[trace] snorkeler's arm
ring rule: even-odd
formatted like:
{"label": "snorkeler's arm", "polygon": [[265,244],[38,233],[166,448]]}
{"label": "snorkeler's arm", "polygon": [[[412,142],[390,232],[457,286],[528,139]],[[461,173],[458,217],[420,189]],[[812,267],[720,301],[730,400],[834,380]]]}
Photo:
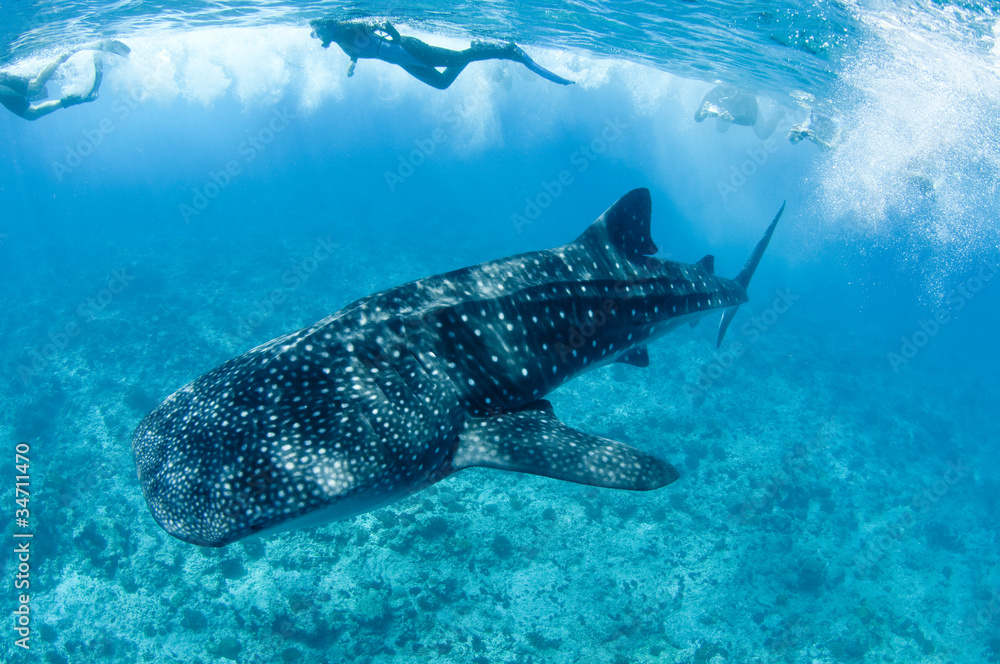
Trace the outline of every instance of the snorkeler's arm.
{"label": "snorkeler's arm", "polygon": [[357,64],[357,57],[351,59],[349,66],[348,64],[347,73],[347,77],[352,77],[355,72],[355,68]]}
{"label": "snorkeler's arm", "polygon": [[824,150],[831,150],[834,148],[835,142],[834,140],[827,140],[820,137],[814,132],[810,132],[809,138],[819,147]]}
{"label": "snorkeler's arm", "polygon": [[401,35],[391,23],[386,19],[380,26],[384,31],[388,33],[393,40],[397,40],[401,39]]}

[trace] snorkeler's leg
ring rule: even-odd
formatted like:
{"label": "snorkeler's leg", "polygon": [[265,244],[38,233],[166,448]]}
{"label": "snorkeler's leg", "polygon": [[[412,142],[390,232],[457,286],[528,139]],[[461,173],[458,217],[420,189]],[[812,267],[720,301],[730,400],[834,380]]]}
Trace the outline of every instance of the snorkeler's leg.
{"label": "snorkeler's leg", "polygon": [[437,89],[442,90],[447,89],[464,69],[465,64],[448,67],[442,72],[432,67],[422,67],[402,66],[403,69],[419,80]]}
{"label": "snorkeler's leg", "polygon": [[54,74],[57,69],[76,53],[85,50],[103,51],[124,57],[130,55],[130,48],[122,42],[110,39],[96,42],[91,42],[65,52],[50,62],[30,81],[28,91],[32,97],[39,93]]}
{"label": "snorkeler's leg", "polygon": [[76,51],[67,51],[48,63],[28,84],[28,97],[34,97],[43,89],[45,85],[54,74],[57,69],[73,55]]}
{"label": "snorkeler's leg", "polygon": [[442,72],[438,72],[439,76],[438,79],[442,87],[438,89],[445,89],[451,85],[460,73],[464,70],[466,65],[465,64],[448,67]]}
{"label": "snorkeler's leg", "polygon": [[97,99],[99,89],[103,79],[103,61],[100,53],[94,53],[94,58],[95,74],[93,86],[84,100],[89,102]]}
{"label": "snorkeler's leg", "polygon": [[519,60],[523,54],[513,42],[507,42],[475,40],[469,48],[459,51],[431,45],[417,38],[405,36],[401,36],[397,41],[411,56],[432,67],[448,67],[460,65],[466,65],[472,62],[494,59]]}
{"label": "snorkeler's leg", "polygon": [[521,50],[521,46],[515,46],[518,57],[511,59],[521,63],[526,67],[546,80],[561,85],[573,85],[573,81],[553,73],[530,58],[527,53]]}
{"label": "snorkeler's leg", "polygon": [[519,62],[523,64],[532,72],[550,81],[563,85],[572,85],[574,81],[566,79],[540,66],[517,45],[512,42],[507,45],[506,53],[510,54],[502,58]]}
{"label": "snorkeler's leg", "polygon": [[49,114],[64,107],[63,106],[61,100],[51,100],[36,104],[31,104],[24,112],[19,114],[22,118],[29,120],[34,120]]}
{"label": "snorkeler's leg", "polygon": [[61,108],[65,108],[83,103],[91,102],[97,99],[99,90],[103,77],[103,64],[100,53],[94,53],[94,60],[95,72],[93,86],[86,95],[69,95],[58,102]]}
{"label": "snorkeler's leg", "polygon": [[753,130],[758,139],[763,140],[767,140],[775,131],[779,123],[784,117],[784,113],[774,112],[770,118],[766,118],[763,113],[759,114],[757,121],[753,126]]}
{"label": "snorkeler's leg", "polygon": [[[469,48],[462,51],[456,51],[430,45],[416,38],[403,36],[398,42],[414,57],[425,63],[430,67],[463,67],[471,62],[498,59],[520,62],[530,70],[548,80],[565,85],[574,83],[540,66],[513,42],[502,43],[498,42],[476,41]],[[458,74],[460,70],[452,75],[448,85]]]}
{"label": "snorkeler's leg", "polygon": [[441,67],[464,66],[475,59],[468,56],[470,49],[462,51],[457,51],[428,44],[417,38],[402,35],[397,41],[406,51],[410,55],[430,67]]}
{"label": "snorkeler's leg", "polygon": [[522,63],[531,71],[548,80],[564,85],[572,84],[575,82],[561,77],[539,65],[518,46],[513,42],[505,42],[481,41],[477,40],[473,42],[470,48],[459,53],[469,62],[495,59],[508,60]]}

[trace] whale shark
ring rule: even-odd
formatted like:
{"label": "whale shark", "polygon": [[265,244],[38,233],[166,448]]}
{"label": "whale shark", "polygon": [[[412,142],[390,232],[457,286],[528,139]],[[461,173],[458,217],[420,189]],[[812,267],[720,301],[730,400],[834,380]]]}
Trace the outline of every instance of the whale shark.
{"label": "whale shark", "polygon": [[556,248],[512,256],[421,279],[367,296],[310,326],[265,343],[215,368],[171,395],[139,424],[131,443],[140,486],[155,521],[170,534],[190,544],[219,547],[255,534],[317,525],[363,513],[415,493],[465,468],[482,467],[539,475],[598,487],[643,491],[657,489],[678,480],[678,471],[664,460],[629,445],[577,430],[561,422],[544,396],[580,374],[615,362],[648,367],[647,344],[679,326],[722,311],[716,344],[720,344],[737,308],[749,300],[746,290],[783,211],[783,204],[740,273],[733,280],[717,276],[711,254],[692,265],[661,259],[650,232],[651,196],[643,187],[621,197],[573,242]]}

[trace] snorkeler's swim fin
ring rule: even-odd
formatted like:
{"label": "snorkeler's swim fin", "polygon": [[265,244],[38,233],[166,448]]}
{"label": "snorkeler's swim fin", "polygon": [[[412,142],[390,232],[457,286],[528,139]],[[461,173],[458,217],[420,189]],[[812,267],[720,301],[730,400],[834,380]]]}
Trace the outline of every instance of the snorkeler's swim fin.
{"label": "snorkeler's swim fin", "polygon": [[132,50],[125,44],[120,41],[112,39],[108,39],[99,42],[99,50],[123,57],[128,57]]}
{"label": "snorkeler's swim fin", "polygon": [[563,85],[567,85],[574,84],[574,81],[563,78],[544,68],[539,65],[518,46],[513,45],[514,60],[522,63],[531,71],[548,80]]}
{"label": "snorkeler's swim fin", "polygon": [[127,45],[120,41],[113,39],[102,40],[91,42],[75,47],[72,51],[77,52],[85,50],[101,51],[123,57],[128,57],[132,51]]}

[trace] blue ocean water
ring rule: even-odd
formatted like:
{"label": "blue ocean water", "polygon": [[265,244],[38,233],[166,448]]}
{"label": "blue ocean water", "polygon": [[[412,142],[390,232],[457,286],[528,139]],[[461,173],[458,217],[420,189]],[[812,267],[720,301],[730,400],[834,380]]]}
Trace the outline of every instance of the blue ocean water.
{"label": "blue ocean water", "polygon": [[[984,662],[1000,660],[1000,625],[997,305],[1000,58],[997,6],[976,3],[496,3],[264,3],[53,3],[4,6],[0,60],[9,71],[32,72],[68,45],[115,36],[133,49],[128,59],[106,56],[100,99],[30,122],[0,113],[0,276],[2,280],[0,440],[4,446],[3,661],[20,662],[678,662]],[[410,498],[350,520],[205,550],[171,538],[152,519],[140,492],[129,442],[140,420],[175,390],[236,354],[314,322],[367,294],[437,272],[569,242],[618,198],[637,186],[651,189],[653,236],[663,256],[688,263],[714,253],[718,274],[735,276],[783,200],[786,211],[725,342],[716,350],[714,317],[652,343],[648,369],[617,365],[586,374],[550,395],[557,414],[573,427],[634,445],[675,463],[682,479],[652,493],[630,493],[484,469],[466,470]],[[457,49],[480,37],[516,38],[538,63],[577,83],[559,87],[510,62],[472,63],[447,91],[434,90],[389,64],[364,59],[349,79],[347,55],[310,37],[309,20],[330,14],[390,16],[401,32]],[[777,129],[763,140],[747,127],[694,122],[694,113],[718,80],[752,92]],[[841,131],[832,150],[786,138],[811,112],[834,118]],[[50,93],[86,90],[94,73],[89,54],[79,54],[60,68]],[[16,477],[28,475],[29,526],[16,523]],[[29,606],[29,650],[18,645],[22,606]],[[29,570],[18,569],[23,532],[31,532]],[[24,442],[31,463],[18,470],[17,444]]]}

